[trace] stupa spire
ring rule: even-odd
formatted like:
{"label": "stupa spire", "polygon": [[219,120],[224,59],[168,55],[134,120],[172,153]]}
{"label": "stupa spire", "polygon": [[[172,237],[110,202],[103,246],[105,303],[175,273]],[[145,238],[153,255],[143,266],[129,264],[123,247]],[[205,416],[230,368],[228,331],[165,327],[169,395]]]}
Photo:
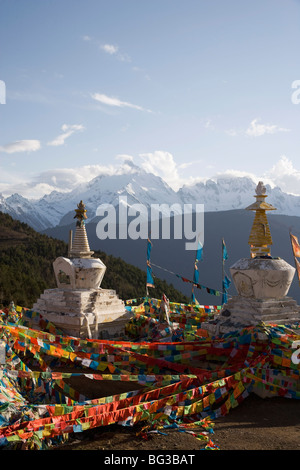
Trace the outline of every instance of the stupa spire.
{"label": "stupa spire", "polygon": [[73,217],[77,219],[76,225],[76,229],[74,237],[70,251],[70,258],[90,258],[94,252],[90,250],[85,224],[85,220],[87,217],[86,212],[85,205],[81,199],[79,204],[77,205],[77,209],[75,209],[75,216]]}
{"label": "stupa spire", "polygon": [[256,196],[255,194],[256,201],[245,209],[255,211],[255,215],[250,235],[248,241],[249,246],[250,244],[250,250],[251,258],[265,256],[270,256],[270,247],[272,244],[272,238],[268,221],[266,213],[267,210],[276,210],[276,208],[270,204],[265,201],[266,196],[266,188],[261,180],[256,187]]}

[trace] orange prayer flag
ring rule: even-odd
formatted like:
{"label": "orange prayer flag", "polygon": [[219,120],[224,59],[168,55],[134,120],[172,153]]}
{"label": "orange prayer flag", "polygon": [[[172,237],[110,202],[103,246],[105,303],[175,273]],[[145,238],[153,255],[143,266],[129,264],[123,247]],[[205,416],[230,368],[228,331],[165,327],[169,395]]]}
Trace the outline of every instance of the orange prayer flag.
{"label": "orange prayer flag", "polygon": [[294,256],[296,257],[300,257],[300,246],[298,240],[298,238],[290,233],[290,237],[293,251]]}
{"label": "orange prayer flag", "polygon": [[295,257],[295,264],[298,277],[299,282],[300,280],[300,263]]}
{"label": "orange prayer flag", "polygon": [[209,336],[207,330],[199,328],[196,332],[197,335],[203,337],[207,337]]}

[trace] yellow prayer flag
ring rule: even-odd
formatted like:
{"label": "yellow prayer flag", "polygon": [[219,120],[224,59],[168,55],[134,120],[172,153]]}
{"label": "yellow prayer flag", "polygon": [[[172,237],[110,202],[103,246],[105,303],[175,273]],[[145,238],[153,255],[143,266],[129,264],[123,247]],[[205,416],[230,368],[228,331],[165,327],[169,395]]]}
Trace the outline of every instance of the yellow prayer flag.
{"label": "yellow prayer flag", "polygon": [[83,431],[89,429],[91,425],[90,422],[84,422],[86,423],[81,423],[82,429]]}
{"label": "yellow prayer flag", "polygon": [[216,401],[215,396],[216,395],[213,394],[209,395],[209,400],[211,406],[215,401]]}
{"label": "yellow prayer flag", "polygon": [[196,402],[192,404],[191,407],[191,414],[195,414],[198,409],[198,403]]}
{"label": "yellow prayer flag", "polygon": [[45,428],[43,431],[43,438],[50,437],[51,435],[51,430],[49,430]]}
{"label": "yellow prayer flag", "polygon": [[111,378],[111,374],[103,374],[102,376],[103,380],[111,380],[112,376]]}
{"label": "yellow prayer flag", "polygon": [[64,409],[62,405],[55,405],[54,411],[54,415],[57,416],[64,414]]}
{"label": "yellow prayer flag", "polygon": [[73,363],[74,362],[77,356],[76,355],[76,354],[71,352],[70,355],[70,359]]}

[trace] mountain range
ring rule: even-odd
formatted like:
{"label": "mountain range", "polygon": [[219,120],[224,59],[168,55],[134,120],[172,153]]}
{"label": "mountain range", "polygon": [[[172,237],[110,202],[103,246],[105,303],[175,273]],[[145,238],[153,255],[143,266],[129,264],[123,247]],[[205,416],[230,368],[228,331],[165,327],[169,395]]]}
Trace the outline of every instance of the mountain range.
{"label": "mountain range", "polygon": [[[141,204],[148,208],[154,204],[165,204],[169,206],[179,204],[182,208],[184,204],[192,204],[194,210],[196,204],[204,204],[204,212],[210,212],[243,209],[252,203],[255,192],[256,182],[249,177],[241,177],[225,175],[191,185],[185,185],[176,192],[160,177],[145,171],[131,162],[131,169],[127,174],[109,175],[100,175],[85,184],[80,184],[70,192],[54,191],[38,199],[28,199],[17,193],[7,197],[0,195],[0,211],[9,214],[15,219],[26,223],[36,230],[41,231],[60,225],[67,225],[72,222],[77,205],[82,199],[87,209],[88,219],[91,223],[95,219],[98,207],[102,204],[111,204],[118,209],[119,203],[119,198],[126,198],[126,202],[129,208],[134,204]],[[277,208],[276,214],[295,216],[300,215],[300,196],[285,193],[280,188],[267,185],[268,200]]]}

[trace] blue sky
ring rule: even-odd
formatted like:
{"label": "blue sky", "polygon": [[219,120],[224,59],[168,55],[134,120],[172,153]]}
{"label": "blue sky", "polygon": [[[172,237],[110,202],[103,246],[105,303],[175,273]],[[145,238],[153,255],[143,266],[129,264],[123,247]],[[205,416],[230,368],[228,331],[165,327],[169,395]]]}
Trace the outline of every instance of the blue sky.
{"label": "blue sky", "polygon": [[28,197],[38,197],[54,189],[66,190],[103,172],[115,173],[129,170],[126,159],[162,177],[176,190],[182,185],[230,171],[236,174],[251,174],[281,186],[284,190],[300,194],[300,163],[299,142],[300,105],[292,101],[293,83],[300,79],[299,61],[300,35],[300,0],[150,0],[51,0],[0,0],[0,80],[6,84],[6,103],[0,105],[0,191],[6,196],[16,191]]}

